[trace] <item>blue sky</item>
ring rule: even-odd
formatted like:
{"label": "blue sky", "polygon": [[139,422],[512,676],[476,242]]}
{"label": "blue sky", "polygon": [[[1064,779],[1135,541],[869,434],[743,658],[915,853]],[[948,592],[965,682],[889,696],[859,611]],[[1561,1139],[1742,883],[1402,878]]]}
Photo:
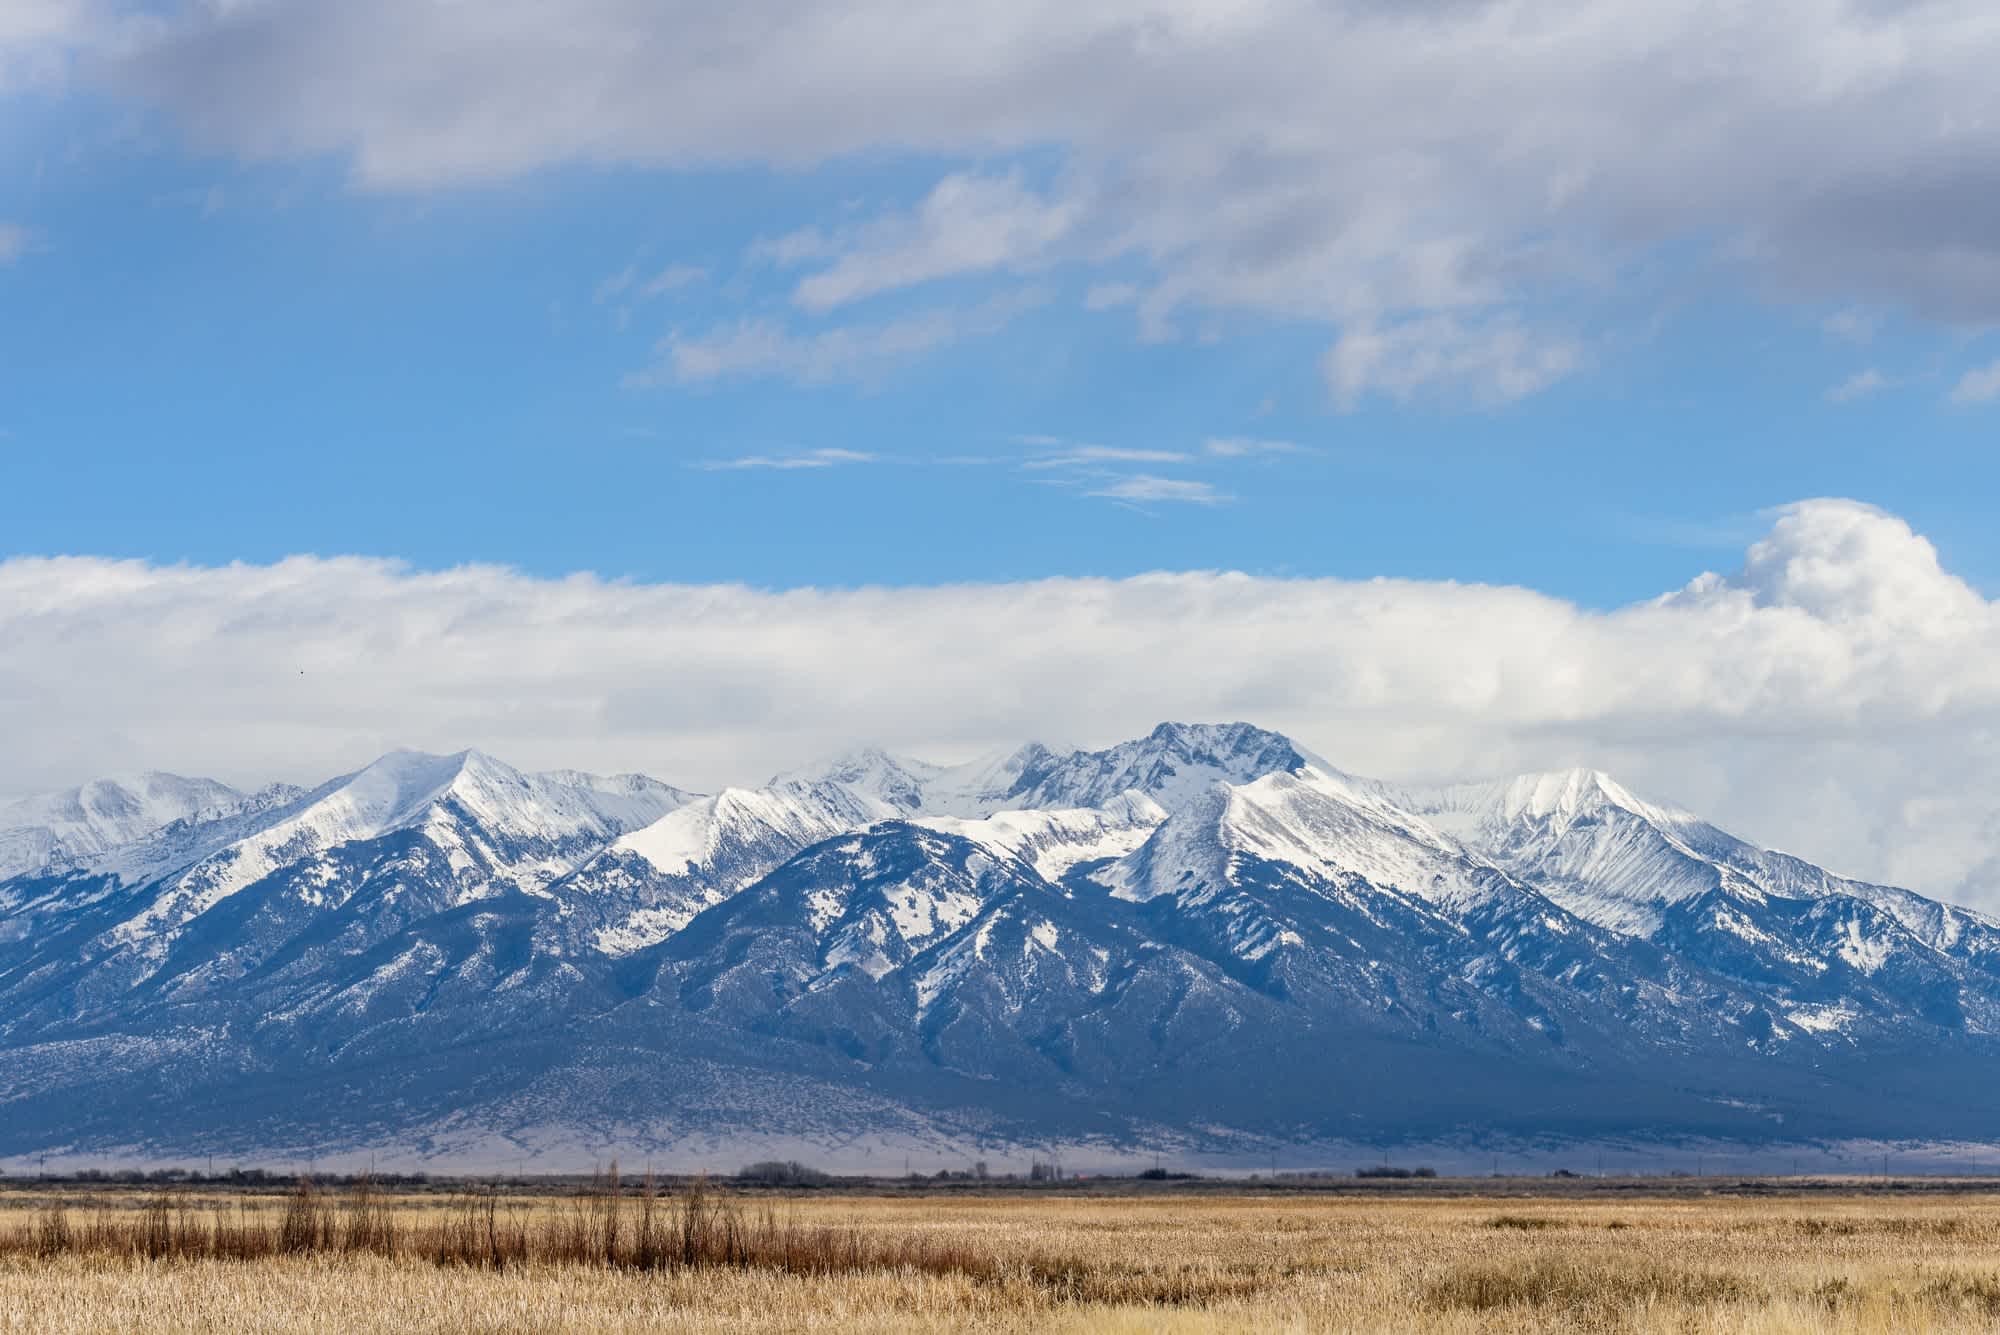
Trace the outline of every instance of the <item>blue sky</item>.
{"label": "blue sky", "polygon": [[[509,138],[508,70],[481,71],[433,29],[438,65],[385,90],[359,62],[399,36],[391,8],[340,25],[352,52],[330,52],[310,5],[158,6],[148,28],[134,9],[53,4],[0,67],[0,221],[14,238],[0,273],[0,547],[8,554],[85,553],[210,564],[299,553],[388,555],[431,569],[476,561],[658,581],[745,581],[762,586],[910,584],[1182,569],[1516,582],[1597,607],[1648,597],[1736,559],[1770,507],[1813,495],[1857,496],[1908,518],[1981,588],[1999,586],[1997,407],[1977,375],[2000,357],[1987,297],[1940,298],[1933,264],[1843,275],[1839,252],[1808,274],[1744,253],[1795,224],[1752,189],[1685,219],[1630,181],[1491,221],[1477,192],[1366,190],[1371,159],[1330,156],[1358,180],[1291,210],[1284,190],[1251,180],[1241,220],[1138,178],[1290,127],[1201,136],[1170,125],[1101,139],[1075,114],[1013,137],[977,122],[942,143],[908,144],[934,90],[911,70],[886,71],[895,117],[817,143],[810,88],[739,110],[762,128],[701,161],[646,139],[644,103],[530,149]],[[1862,144],[1802,187],[1899,189],[1943,150],[1989,152],[1961,169],[1968,192],[1990,175],[1992,142],[1966,135],[1896,151]],[[1353,212],[1379,207],[1415,248],[1448,245],[1451,277],[1399,274],[1395,240],[1344,247]],[[1786,118],[1750,108],[1741,151],[1721,132],[1669,170],[1722,179]],[[1342,340],[1369,330],[1414,331],[1408,353],[1343,382],[1329,364]],[[584,9],[643,44],[699,22],[666,10],[600,2]],[[1050,22],[1043,71],[1031,22],[1009,32],[1030,51],[993,80],[1061,79],[1067,31]],[[1525,190],[1604,151],[1555,136],[1522,152]],[[1266,35],[1193,32],[1182,58],[1255,61]],[[1282,266],[1239,257],[1275,220],[1308,234]],[[1832,135],[1894,94],[1861,84],[1819,111]],[[1912,224],[1903,245],[1964,258],[1962,240]],[[255,53],[325,99],[294,107]],[[1836,39],[1921,40],[1853,17]],[[1428,36],[1446,70],[1461,39],[1445,21]],[[1307,20],[1274,5],[1262,21],[1312,40]],[[1484,147],[1439,136],[1439,171]],[[1540,6],[1555,40],[1599,41]],[[262,139],[228,115],[296,126]],[[530,38],[509,5],[494,41]],[[595,88],[590,67],[539,73]],[[1669,26],[1655,35],[1665,55],[1690,36]],[[1522,261],[1553,236],[1559,260]],[[1220,74],[1214,96],[1248,95]]]}

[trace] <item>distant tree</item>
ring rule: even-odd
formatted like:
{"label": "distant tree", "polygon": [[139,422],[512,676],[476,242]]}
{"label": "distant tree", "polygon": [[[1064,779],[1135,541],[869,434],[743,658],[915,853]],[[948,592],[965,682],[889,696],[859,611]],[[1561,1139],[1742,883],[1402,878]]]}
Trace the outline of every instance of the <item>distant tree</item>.
{"label": "distant tree", "polygon": [[738,1181],[776,1186],[812,1186],[823,1185],[831,1181],[830,1175],[794,1160],[768,1160],[745,1165],[737,1174]]}

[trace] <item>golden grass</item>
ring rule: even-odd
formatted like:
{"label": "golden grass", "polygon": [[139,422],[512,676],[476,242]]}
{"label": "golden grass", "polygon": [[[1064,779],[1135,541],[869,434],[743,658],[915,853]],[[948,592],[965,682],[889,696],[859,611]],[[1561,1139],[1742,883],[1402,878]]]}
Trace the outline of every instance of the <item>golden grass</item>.
{"label": "golden grass", "polygon": [[[697,1258],[668,1246],[647,1262],[641,1200],[627,1193],[614,1223],[600,1198],[376,1196],[360,1208],[316,1202],[317,1246],[271,1247],[243,1259],[203,1259],[216,1249],[176,1241],[179,1221],[213,1239],[219,1212],[245,1235],[300,1237],[300,1205],[282,1200],[71,1193],[61,1215],[72,1235],[60,1248],[37,1238],[54,1217],[48,1196],[0,1195],[0,1331],[194,1330],[351,1331],[1041,1331],[1473,1331],[1788,1332],[1987,1332],[2000,1330],[2000,1201],[1970,1196],[1918,1200],[1844,1197],[1563,1200],[994,1196],[961,1198],[819,1196],[766,1208],[704,1199],[708,1219],[736,1219],[737,1243]],[[653,1202],[655,1238],[682,1242],[689,1202],[678,1194]],[[504,1233],[530,1240],[492,1262],[492,1239]],[[471,1220],[485,1236],[440,1248]]]}

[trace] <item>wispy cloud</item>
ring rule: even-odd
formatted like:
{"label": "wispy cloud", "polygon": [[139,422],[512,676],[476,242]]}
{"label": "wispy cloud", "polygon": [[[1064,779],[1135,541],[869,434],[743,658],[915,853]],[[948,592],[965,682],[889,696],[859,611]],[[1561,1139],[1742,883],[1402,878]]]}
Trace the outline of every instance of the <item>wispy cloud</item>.
{"label": "wispy cloud", "polygon": [[1142,297],[1142,290],[1132,283],[1113,282],[1092,285],[1086,293],[1084,303],[1085,309],[1093,312],[1110,310],[1135,304]]}
{"label": "wispy cloud", "polygon": [[1135,503],[1181,503],[1203,505],[1218,505],[1233,499],[1208,482],[1199,480],[1168,478],[1147,474],[1138,474],[1118,479],[1088,491],[1087,495]]}
{"label": "wispy cloud", "polygon": [[1533,330],[1505,316],[1482,325],[1469,325],[1450,315],[1407,320],[1390,326],[1362,324],[1347,328],[1325,356],[1322,369],[1340,409],[1351,412],[1370,394],[1380,394],[1398,402],[1409,402],[1421,392],[1437,391],[1495,408],[1535,394],[1575,372],[1584,363],[1583,349],[1572,340]]}
{"label": "wispy cloud", "polygon": [[1848,308],[1827,316],[1821,323],[1821,331],[1829,337],[1852,343],[1863,344],[1872,341],[1876,328],[1875,318],[1856,308]]}
{"label": "wispy cloud", "polygon": [[1826,397],[1833,403],[1848,403],[1868,396],[1890,386],[1892,382],[1877,369],[1870,367],[1854,374],[1828,391]]}
{"label": "wispy cloud", "polygon": [[1061,453],[1025,461],[1021,467],[1034,470],[1097,466],[1106,464],[1155,463],[1186,463],[1191,457],[1184,452],[1160,449],[1111,447],[1091,445],[1065,446]]}
{"label": "wispy cloud", "polygon": [[[882,217],[861,228],[829,267],[800,281],[792,297],[801,308],[822,313],[847,303],[935,280],[1033,264],[1070,228],[1077,214],[1074,203],[1046,200],[1029,188],[1018,171],[1001,176],[954,173],[940,180],[913,214]],[[808,246],[797,242],[786,253],[803,259]]]}
{"label": "wispy cloud", "polygon": [[12,264],[26,253],[32,236],[27,228],[16,224],[0,223],[0,265]]}
{"label": "wispy cloud", "polygon": [[846,240],[846,235],[831,235],[816,226],[807,226],[776,237],[761,237],[751,242],[745,252],[745,260],[754,263],[763,263],[781,267],[792,267],[836,255]]}
{"label": "wispy cloud", "polygon": [[700,383],[730,379],[784,377],[806,384],[872,381],[933,351],[963,340],[996,334],[1018,315],[1047,300],[1041,291],[1029,290],[1001,296],[967,309],[938,309],[883,323],[841,326],[804,334],[771,319],[747,319],[692,335],[677,331],[656,345],[655,364],[624,377],[627,388],[648,388],[670,383]]}
{"label": "wispy cloud", "polygon": [[818,469],[879,462],[880,457],[872,453],[836,448],[823,448],[792,454],[742,456],[728,459],[697,461],[689,466],[702,471],[776,470],[784,471]]}
{"label": "wispy cloud", "polygon": [[1241,458],[1306,453],[1305,447],[1289,441],[1258,439],[1239,437],[1225,437],[1208,439],[1203,446],[1205,454],[1219,458]]}
{"label": "wispy cloud", "polygon": [[594,292],[594,300],[599,304],[604,304],[624,294],[631,288],[637,279],[637,271],[635,266],[627,266],[625,269],[600,281]]}
{"label": "wispy cloud", "polygon": [[661,270],[639,287],[638,293],[641,297],[650,298],[659,297],[703,281],[707,276],[706,270],[698,266],[683,264],[672,264]]}
{"label": "wispy cloud", "polygon": [[1967,371],[1951,392],[1950,398],[1953,403],[1964,405],[1981,405],[2000,400],[2000,359],[1986,366]]}
{"label": "wispy cloud", "polygon": [[699,266],[675,263],[668,266],[649,277],[643,277],[636,265],[630,265],[599,283],[594,294],[597,304],[604,304],[621,297],[645,300],[660,297],[702,281],[707,277],[707,271]]}

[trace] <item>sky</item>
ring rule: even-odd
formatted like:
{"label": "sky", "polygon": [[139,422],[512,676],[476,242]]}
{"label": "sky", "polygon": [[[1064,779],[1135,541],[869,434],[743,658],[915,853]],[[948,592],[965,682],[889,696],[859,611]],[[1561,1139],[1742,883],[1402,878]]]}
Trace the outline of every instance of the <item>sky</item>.
{"label": "sky", "polygon": [[1101,744],[1172,718],[1252,717],[1363,773],[1444,778],[1582,763],[1833,866],[2000,909],[2000,524],[2000,12],[1983,3],[1841,0],[1591,5],[1534,0],[1159,0],[1149,3],[532,0],[0,0],[0,737],[0,796],[148,766],[251,782],[321,778],[391,746],[480,747],[520,763],[644,770],[693,787],[747,781],[858,739],[951,758],[1025,738]]}

